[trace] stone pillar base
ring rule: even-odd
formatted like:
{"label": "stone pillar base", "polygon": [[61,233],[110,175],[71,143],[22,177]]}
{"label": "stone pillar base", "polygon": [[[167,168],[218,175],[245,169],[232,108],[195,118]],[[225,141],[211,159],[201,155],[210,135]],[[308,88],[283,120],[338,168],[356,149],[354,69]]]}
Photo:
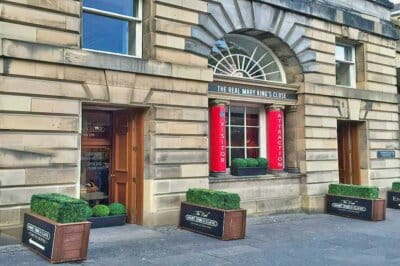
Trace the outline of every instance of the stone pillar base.
{"label": "stone pillar base", "polygon": [[324,213],[326,212],[325,199],[325,195],[319,195],[311,196],[303,195],[302,198],[302,208],[304,212],[309,213]]}

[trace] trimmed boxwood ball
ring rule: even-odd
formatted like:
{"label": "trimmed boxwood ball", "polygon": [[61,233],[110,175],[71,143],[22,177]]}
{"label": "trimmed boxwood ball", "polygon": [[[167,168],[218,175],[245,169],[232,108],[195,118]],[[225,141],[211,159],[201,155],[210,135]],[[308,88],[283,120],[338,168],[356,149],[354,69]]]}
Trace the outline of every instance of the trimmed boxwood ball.
{"label": "trimmed boxwood ball", "polygon": [[392,191],[396,192],[400,192],[400,182],[393,182],[392,185]]}
{"label": "trimmed boxwood ball", "polygon": [[265,168],[269,167],[268,166],[268,162],[266,158],[265,158],[259,157],[261,158],[257,158],[258,163],[258,167]]}
{"label": "trimmed boxwood ball", "polygon": [[329,194],[339,195],[344,196],[350,196],[363,198],[372,199],[378,199],[379,197],[379,188],[375,186],[360,186],[356,185],[340,184],[330,184],[329,187]]}
{"label": "trimmed boxwood ball", "polygon": [[231,167],[234,168],[242,168],[247,167],[247,160],[242,158],[236,158],[232,160]]}
{"label": "trimmed boxwood ball", "polygon": [[235,210],[240,209],[240,197],[238,194],[212,190],[208,189],[200,189],[194,188],[188,190],[186,194],[186,198],[187,202],[200,205],[227,210]]}
{"label": "trimmed boxwood ball", "polygon": [[94,217],[104,217],[109,215],[110,214],[110,210],[108,206],[102,204],[98,204],[100,205],[97,205],[92,208],[93,216]]}
{"label": "trimmed boxwood ball", "polygon": [[247,167],[258,167],[258,160],[257,160],[253,158],[248,158],[246,159],[247,163]]}
{"label": "trimmed boxwood ball", "polygon": [[85,214],[86,212],[86,217],[88,218],[92,217],[93,214],[92,209],[93,208],[91,208],[88,206],[87,205],[85,212],[86,210]]}
{"label": "trimmed boxwood ball", "polygon": [[31,209],[32,213],[38,214],[42,216],[46,217],[56,222],[63,223],[72,223],[85,221],[87,218],[87,212],[88,204],[86,201],[74,198],[66,195],[54,193],[49,193],[47,194],[36,194],[31,197]]}
{"label": "trimmed boxwood ball", "polygon": [[120,203],[113,203],[108,206],[110,211],[109,215],[111,216],[114,215],[123,215],[127,213],[125,205],[124,205]]}

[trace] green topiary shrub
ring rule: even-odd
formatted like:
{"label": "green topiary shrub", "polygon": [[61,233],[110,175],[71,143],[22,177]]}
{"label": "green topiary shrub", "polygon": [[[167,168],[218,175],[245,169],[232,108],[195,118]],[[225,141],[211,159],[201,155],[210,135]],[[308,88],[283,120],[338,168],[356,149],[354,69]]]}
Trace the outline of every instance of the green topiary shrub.
{"label": "green topiary shrub", "polygon": [[364,198],[373,199],[378,199],[379,197],[379,188],[374,186],[360,186],[356,185],[338,184],[330,184],[329,187],[329,194],[332,194],[346,196],[351,196]]}
{"label": "green topiary shrub", "polygon": [[242,168],[247,167],[247,160],[242,158],[236,158],[232,160],[231,167],[234,168]]}
{"label": "green topiary shrub", "polygon": [[88,218],[92,217],[93,214],[92,209],[88,206],[87,205],[85,212],[86,218]]}
{"label": "green topiary shrub", "polygon": [[125,205],[118,203],[113,203],[108,206],[110,211],[110,216],[115,215],[123,215],[127,213]]}
{"label": "green topiary shrub", "polygon": [[108,206],[100,204],[98,204],[92,208],[93,216],[94,217],[104,217],[109,215],[110,214],[110,210]]}
{"label": "green topiary shrub", "polygon": [[87,220],[87,210],[88,204],[86,201],[70,197],[70,196],[54,193],[49,194],[36,194],[31,197],[31,209],[32,213],[35,213],[48,218],[54,221],[61,223],[68,223],[81,222]]}
{"label": "green topiary shrub", "polygon": [[240,196],[235,193],[231,193],[206,189],[189,189],[186,194],[186,198],[188,202],[195,204],[227,210],[235,210],[240,209]]}
{"label": "green topiary shrub", "polygon": [[268,168],[268,162],[266,158],[259,157],[261,158],[257,158],[258,163],[258,167],[264,168]]}
{"label": "green topiary shrub", "polygon": [[393,182],[392,185],[392,191],[399,192],[400,192],[400,182]]}
{"label": "green topiary shrub", "polygon": [[246,159],[247,163],[247,167],[258,167],[258,160],[253,158],[248,158]]}

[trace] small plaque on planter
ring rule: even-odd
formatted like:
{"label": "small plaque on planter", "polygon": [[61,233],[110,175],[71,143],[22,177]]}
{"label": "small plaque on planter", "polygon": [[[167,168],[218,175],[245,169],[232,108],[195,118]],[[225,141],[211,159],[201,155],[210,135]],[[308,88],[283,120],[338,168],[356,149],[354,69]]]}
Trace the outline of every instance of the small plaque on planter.
{"label": "small plaque on planter", "polygon": [[390,208],[396,209],[400,209],[400,192],[388,191],[387,196],[387,207]]}
{"label": "small plaque on planter", "polygon": [[224,216],[224,211],[209,208],[197,205],[182,203],[181,207],[180,220],[180,227],[220,238],[223,236]]}
{"label": "small plaque on planter", "polygon": [[24,244],[35,250],[42,255],[50,259],[51,259],[53,249],[55,228],[54,224],[47,223],[31,215],[25,214],[24,220],[22,242]]}
{"label": "small plaque on planter", "polygon": [[372,200],[359,198],[348,197],[332,195],[327,195],[327,212],[333,214],[342,216],[351,217],[368,220],[371,220],[372,214]]}

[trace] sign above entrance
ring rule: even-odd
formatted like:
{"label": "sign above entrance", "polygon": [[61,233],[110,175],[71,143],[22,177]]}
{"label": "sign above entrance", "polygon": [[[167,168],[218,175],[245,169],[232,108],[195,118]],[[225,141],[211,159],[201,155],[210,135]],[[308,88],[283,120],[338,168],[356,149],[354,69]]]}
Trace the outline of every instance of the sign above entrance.
{"label": "sign above entrance", "polygon": [[282,101],[283,100],[296,100],[297,98],[296,92],[281,89],[265,88],[264,87],[248,86],[234,84],[222,83],[210,83],[207,91],[211,92],[225,94],[230,95],[247,96],[267,99],[278,100]]}

